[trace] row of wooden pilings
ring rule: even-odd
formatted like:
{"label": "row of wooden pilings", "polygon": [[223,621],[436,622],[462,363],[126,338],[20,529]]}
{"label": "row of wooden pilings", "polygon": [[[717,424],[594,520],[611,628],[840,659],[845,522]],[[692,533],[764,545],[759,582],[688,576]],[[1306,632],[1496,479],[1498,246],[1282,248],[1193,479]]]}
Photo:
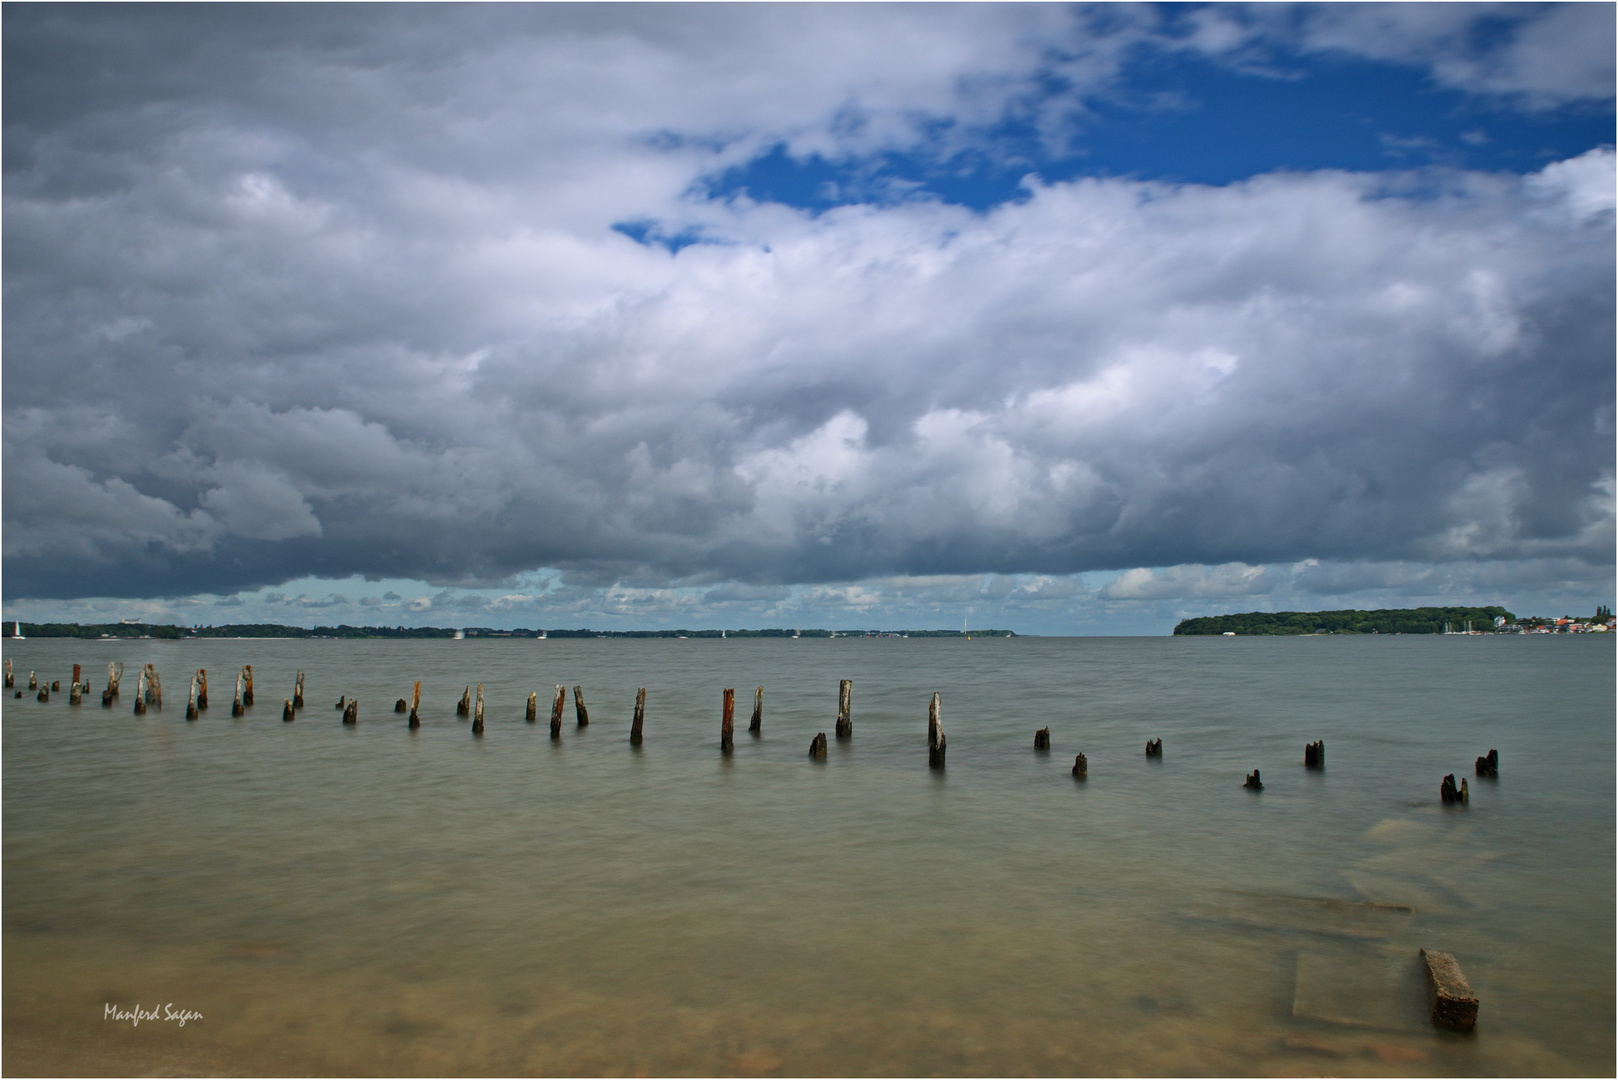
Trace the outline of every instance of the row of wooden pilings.
{"label": "row of wooden pilings", "polygon": [[[941,696],[934,692],[928,708],[928,761],[931,768],[945,768],[947,742],[941,720]],[[133,712],[144,715],[149,707],[162,708],[162,682],[153,664],[145,664],[141,670]],[[473,735],[483,735],[485,709],[483,684],[468,685],[456,706],[456,715],[471,718]],[[252,665],[243,665],[236,677],[231,716],[240,718],[255,701]],[[840,680],[835,731],[837,739],[852,739],[852,680]],[[208,707],[207,669],[198,669],[191,678],[185,719],[196,720]],[[722,692],[720,751],[728,755],[734,747],[735,690],[729,687]],[[1469,802],[1468,782],[1449,773],[1440,784],[1440,798],[1445,805]],[[560,740],[568,696],[566,686],[557,684],[551,699],[550,738]],[[408,714],[408,728],[420,728],[421,681],[414,681],[411,699],[398,698],[393,711]],[[292,697],[284,699],[282,719],[290,723],[304,706],[305,673],[297,671]],[[101,695],[103,708],[118,700],[125,664],[109,661],[106,687]],[[629,740],[632,745],[642,744],[647,690],[643,687],[637,690]],[[762,736],[764,686],[756,688],[748,732],[755,736]],[[77,705],[91,688],[79,664],[74,664],[69,703]],[[1325,747],[1322,739],[1305,746],[1304,765],[1310,769],[1325,769]],[[30,670],[27,685],[42,703],[61,687],[59,680],[46,685]],[[1475,767],[1479,777],[1498,776],[1498,751],[1493,749],[1477,759]],[[581,684],[572,687],[576,725],[583,728],[590,722]],[[344,696],[335,704],[344,724],[358,724],[358,701]],[[810,743],[809,758],[825,761],[828,749],[826,732],[819,732]],[[1048,726],[1034,732],[1034,750],[1050,751],[1050,730]],[[538,721],[538,693],[529,693],[524,717],[530,724]],[[1087,779],[1087,757],[1078,753],[1071,771],[1076,779]],[[1145,757],[1161,760],[1164,749],[1159,737],[1146,743]],[[11,658],[4,659],[4,687],[14,690],[15,676]],[[1245,788],[1256,791],[1264,789],[1258,769],[1246,777]],[[15,689],[15,698],[21,698],[23,690]]]}

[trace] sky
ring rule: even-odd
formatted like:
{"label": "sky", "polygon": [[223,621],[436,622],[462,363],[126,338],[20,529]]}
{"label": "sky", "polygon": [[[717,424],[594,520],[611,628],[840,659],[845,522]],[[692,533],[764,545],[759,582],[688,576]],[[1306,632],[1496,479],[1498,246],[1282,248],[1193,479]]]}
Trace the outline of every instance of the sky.
{"label": "sky", "polygon": [[1159,634],[1187,616],[1237,611],[1500,603],[1522,614],[1585,614],[1614,599],[1614,7],[1611,3],[1346,5],[4,5],[3,14],[2,613],[28,621],[591,627],[1007,628],[1029,634]]}

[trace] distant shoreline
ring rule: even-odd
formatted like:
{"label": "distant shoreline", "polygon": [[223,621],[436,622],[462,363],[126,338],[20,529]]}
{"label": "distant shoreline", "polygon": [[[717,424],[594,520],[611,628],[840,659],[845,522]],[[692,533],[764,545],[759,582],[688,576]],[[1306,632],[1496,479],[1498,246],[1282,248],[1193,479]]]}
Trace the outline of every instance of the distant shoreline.
{"label": "distant shoreline", "polygon": [[231,624],[215,627],[185,627],[163,624],[116,623],[108,624],[29,623],[6,620],[4,639],[12,640],[19,626],[22,638],[65,638],[98,640],[143,639],[166,640],[243,639],[438,639],[519,638],[538,639],[757,638],[837,638],[848,637],[921,638],[1012,637],[1021,636],[1004,629],[940,630],[833,630],[815,628],[664,630],[520,629],[358,626],[347,625],[307,628],[274,624]]}

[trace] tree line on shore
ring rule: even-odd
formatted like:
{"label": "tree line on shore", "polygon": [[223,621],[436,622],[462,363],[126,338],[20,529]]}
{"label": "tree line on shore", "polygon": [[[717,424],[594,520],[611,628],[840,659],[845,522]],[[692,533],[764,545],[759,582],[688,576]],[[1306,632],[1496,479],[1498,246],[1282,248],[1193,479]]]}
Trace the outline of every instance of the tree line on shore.
{"label": "tree line on shore", "polygon": [[1507,624],[1517,623],[1517,617],[1505,608],[1497,606],[1478,607],[1427,607],[1407,609],[1349,610],[1310,612],[1255,612],[1184,619],[1173,629],[1174,635],[1296,635],[1322,633],[1355,634],[1439,634],[1451,629],[1495,630],[1497,617]]}
{"label": "tree line on shore", "polygon": [[1012,631],[994,629],[879,631],[776,628],[772,629],[635,630],[623,631],[580,629],[519,629],[361,626],[342,625],[307,628],[277,624],[237,624],[185,627],[162,624],[126,623],[96,624],[12,622],[12,626],[25,637],[158,639],[245,638],[382,638],[413,639],[452,638],[458,633],[467,638],[536,638],[543,634],[548,638],[821,638],[872,635],[918,637],[1012,637]]}

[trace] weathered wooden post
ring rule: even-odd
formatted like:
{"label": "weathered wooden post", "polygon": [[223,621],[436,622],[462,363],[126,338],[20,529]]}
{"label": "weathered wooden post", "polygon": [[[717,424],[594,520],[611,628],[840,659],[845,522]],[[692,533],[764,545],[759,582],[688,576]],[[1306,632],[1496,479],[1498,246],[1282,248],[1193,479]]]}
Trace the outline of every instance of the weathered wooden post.
{"label": "weathered wooden post", "polygon": [[53,680],[50,687],[53,692],[60,692],[60,680]]}
{"label": "weathered wooden post", "polygon": [[231,713],[232,717],[240,717],[245,713],[245,708],[243,698],[243,676],[238,672],[235,688],[235,692],[231,709]]}
{"label": "weathered wooden post", "polygon": [[723,691],[722,704],[721,749],[723,753],[729,753],[733,750],[734,688],[728,688]]}
{"label": "weathered wooden post", "polygon": [[1479,1005],[1479,1001],[1452,954],[1421,949],[1420,954],[1426,968],[1431,1006],[1431,1022],[1436,1025],[1466,1031],[1474,1029]]}
{"label": "weathered wooden post", "polygon": [[358,703],[357,699],[350,699],[344,711],[342,722],[348,725],[357,725],[357,709]]}
{"label": "weathered wooden post", "polygon": [[851,696],[852,680],[840,680],[839,699],[839,709],[835,729],[836,738],[849,738],[852,734],[851,709]]}
{"label": "weathered wooden post", "polygon": [[1448,804],[1469,802],[1469,795],[1466,778],[1462,778],[1457,789],[1454,774],[1447,774],[1441,783],[1440,795],[1443,803]]}
{"label": "weathered wooden post", "polygon": [[293,696],[291,700],[295,711],[304,708],[304,697],[305,675],[303,671],[298,671],[296,675]]}
{"label": "weathered wooden post", "polygon": [[137,683],[137,689],[133,711],[134,715],[143,715],[147,712],[146,697],[146,678],[144,670],[140,674]]}
{"label": "weathered wooden post", "polygon": [[643,686],[637,692],[629,741],[631,745],[638,745],[642,744],[646,690]]}
{"label": "weathered wooden post", "polygon": [[81,682],[81,665],[77,663],[73,665],[72,682],[77,683]]}
{"label": "weathered wooden post", "polygon": [[421,724],[418,714],[419,701],[421,690],[421,683],[419,679],[413,682],[413,688],[408,717],[408,727],[412,729],[419,728]]}
{"label": "weathered wooden post", "polygon": [[395,713],[402,714],[408,712],[408,703],[406,699],[402,697],[397,699],[394,708]]}
{"label": "weathered wooden post", "polygon": [[4,674],[3,683],[5,689],[14,689],[15,679],[12,659],[8,657],[4,659]]}
{"label": "weathered wooden post", "polygon": [[1476,761],[1476,774],[1480,777],[1497,777],[1498,771],[1499,756],[1497,750],[1491,749],[1486,756],[1479,756]]}
{"label": "weathered wooden post", "polygon": [[589,720],[588,711],[582,696],[582,686],[576,684],[573,688],[577,726],[581,727],[588,726]]}
{"label": "weathered wooden post", "polygon": [[79,681],[75,680],[71,683],[69,704],[74,705],[78,705],[82,704],[82,697],[83,689]]}
{"label": "weathered wooden post", "polygon": [[756,688],[754,705],[749,726],[749,733],[757,737],[761,737],[762,719],[762,706],[764,687],[760,686]]}
{"label": "weathered wooden post", "polygon": [[537,722],[537,692],[531,692],[527,699],[525,715],[525,720],[530,723]]}
{"label": "weathered wooden post", "polygon": [[1050,747],[1050,730],[1048,726],[1036,731],[1034,737],[1034,749],[1037,751],[1042,750],[1049,751]]}
{"label": "weathered wooden post", "polygon": [[35,671],[30,670],[29,674],[28,689],[31,690],[38,690],[38,679]]}
{"label": "weathered wooden post", "polygon": [[826,733],[822,732],[816,735],[810,745],[808,756],[814,760],[824,761],[827,757],[828,747]]}
{"label": "weathered wooden post", "polygon": [[145,694],[146,704],[162,708],[161,682],[159,674],[153,664],[147,663],[144,668],[147,686]]}
{"label": "weathered wooden post", "polygon": [[244,685],[242,695],[243,706],[250,707],[254,704],[254,685],[253,674],[251,665],[244,665],[242,671]]}
{"label": "weathered wooden post", "polygon": [[334,706],[336,710],[341,711],[345,709],[347,700],[345,695],[340,695],[339,701]]}
{"label": "weathered wooden post", "polygon": [[471,688],[469,684],[464,691],[462,696],[456,707],[456,715],[465,717],[469,715],[471,706]]}
{"label": "weathered wooden post", "polygon": [[561,720],[566,701],[566,690],[564,686],[556,684],[555,689],[550,725],[551,739],[560,739],[561,733]]}
{"label": "weathered wooden post", "polygon": [[197,675],[198,679],[198,711],[205,711],[209,708],[208,693],[208,682],[206,669],[198,669]]}
{"label": "weathered wooden post", "polygon": [[125,665],[121,662],[108,662],[108,687],[106,692],[110,692],[112,699],[120,698],[120,684]]}
{"label": "weathered wooden post", "polygon": [[37,701],[42,702],[48,702],[50,695],[50,687],[48,684],[41,682],[37,694]]}
{"label": "weathered wooden post", "polygon": [[1159,737],[1158,739],[1147,741],[1145,752],[1145,757],[1162,759],[1162,741]]}
{"label": "weathered wooden post", "polygon": [[1321,740],[1314,743],[1307,744],[1305,749],[1304,762],[1306,768],[1315,769],[1323,769],[1325,764],[1324,742]]}
{"label": "weathered wooden post", "polygon": [[1247,776],[1243,786],[1245,788],[1257,791],[1263,789],[1263,785],[1260,779],[1259,770],[1255,769],[1252,773]]}
{"label": "weathered wooden post", "polygon": [[484,705],[483,684],[477,684],[472,731],[473,735],[481,735],[484,730]]}
{"label": "weathered wooden post", "polygon": [[941,722],[941,707],[940,694],[935,692],[930,700],[929,711],[928,732],[929,766],[936,769],[941,769],[945,767],[946,740]]}
{"label": "weathered wooden post", "polygon": [[1072,770],[1072,774],[1075,778],[1083,780],[1087,778],[1087,758],[1085,754],[1081,753],[1076,755]]}
{"label": "weathered wooden post", "polygon": [[284,722],[293,722],[295,719],[295,709],[292,698],[286,698],[284,702],[282,718]]}
{"label": "weathered wooden post", "polygon": [[197,677],[194,673],[190,681],[186,711],[185,716],[186,720],[191,721],[198,719],[199,713],[197,706],[197,692],[198,682]]}

